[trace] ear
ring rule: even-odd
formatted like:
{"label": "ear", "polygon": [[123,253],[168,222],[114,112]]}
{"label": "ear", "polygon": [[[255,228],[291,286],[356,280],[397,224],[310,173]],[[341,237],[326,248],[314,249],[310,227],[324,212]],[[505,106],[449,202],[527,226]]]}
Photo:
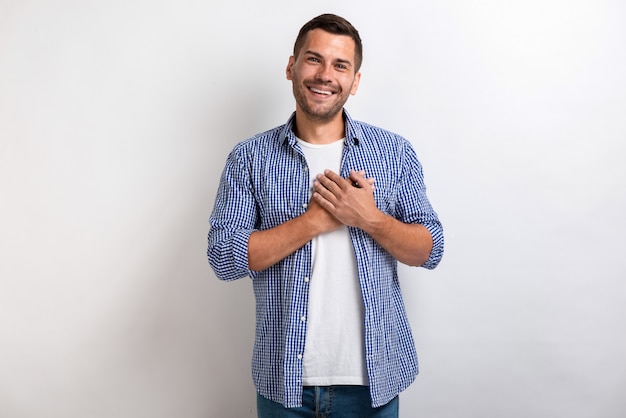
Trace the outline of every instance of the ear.
{"label": "ear", "polygon": [[295,60],[294,56],[290,56],[286,69],[286,76],[287,80],[292,80],[292,68],[295,62]]}
{"label": "ear", "polygon": [[350,93],[351,95],[355,95],[358,89],[359,83],[360,83],[361,73],[359,72],[357,72],[354,79]]}

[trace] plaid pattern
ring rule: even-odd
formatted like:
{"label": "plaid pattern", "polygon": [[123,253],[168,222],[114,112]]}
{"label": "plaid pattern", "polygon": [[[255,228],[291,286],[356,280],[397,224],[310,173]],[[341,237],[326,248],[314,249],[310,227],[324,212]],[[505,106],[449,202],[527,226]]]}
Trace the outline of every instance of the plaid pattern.
{"label": "plaid pattern", "polygon": [[[210,221],[207,256],[216,274],[221,280],[232,280],[247,276],[252,278],[256,304],[256,331],[252,363],[253,381],[259,393],[265,397],[288,407],[300,406],[302,394],[302,356],[305,345],[309,276],[311,269],[311,242],[275,265],[261,272],[249,271],[247,261],[247,242],[252,231],[272,228],[304,213],[309,198],[310,178],[305,158],[292,131],[293,115],[286,124],[239,143],[227,158]],[[356,257],[365,310],[365,354],[373,408],[384,405],[411,384],[418,372],[417,357],[399,286],[396,261],[366,233],[356,228],[349,228]],[[376,178],[375,201],[380,210],[406,223],[420,223],[430,231],[434,244],[429,258],[422,266],[429,269],[436,267],[443,254],[443,229],[427,198],[421,166],[410,143],[396,134],[354,120],[344,111],[346,122],[346,138],[342,162],[341,176],[347,177],[349,170],[365,170],[367,176]]]}

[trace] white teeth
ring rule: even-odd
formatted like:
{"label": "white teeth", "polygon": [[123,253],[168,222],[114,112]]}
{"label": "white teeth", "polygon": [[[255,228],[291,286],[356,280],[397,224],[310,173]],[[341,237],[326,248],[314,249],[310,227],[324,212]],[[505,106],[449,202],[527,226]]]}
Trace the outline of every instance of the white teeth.
{"label": "white teeth", "polygon": [[313,88],[311,88],[309,89],[315,93],[327,95],[331,95],[332,93],[333,92],[320,90]]}

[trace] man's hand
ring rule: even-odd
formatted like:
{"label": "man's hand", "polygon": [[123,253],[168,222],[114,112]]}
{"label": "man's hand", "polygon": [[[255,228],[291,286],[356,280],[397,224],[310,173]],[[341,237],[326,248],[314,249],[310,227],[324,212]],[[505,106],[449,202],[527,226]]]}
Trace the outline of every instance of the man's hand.
{"label": "man's hand", "polygon": [[336,230],[344,224],[320,205],[317,200],[312,197],[308,205],[306,216],[309,216],[313,225],[315,225],[315,235]]}
{"label": "man's hand", "polygon": [[373,194],[374,188],[374,178],[365,178],[365,171],[351,171],[349,177],[345,179],[330,170],[326,170],[324,174],[318,175],[314,187],[314,191],[307,210],[304,214],[268,230],[256,231],[251,234],[248,244],[248,261],[250,270],[261,271],[280,261],[300,248],[320,233],[333,231],[343,224],[359,228],[367,233],[397,260],[409,265],[421,265],[428,259],[432,246],[432,238],[429,232],[424,226],[417,224],[405,224],[379,210],[376,206]]}
{"label": "man's hand", "polygon": [[312,202],[316,202],[331,215],[343,224],[364,229],[366,224],[382,214],[376,206],[373,194],[374,186],[374,178],[365,178],[365,171],[351,171],[348,178],[344,179],[336,173],[327,169],[323,174],[318,175],[314,187]]}
{"label": "man's hand", "polygon": [[297,250],[321,233],[333,231],[342,226],[342,222],[324,208],[316,200],[312,198],[305,213],[270,229],[254,231],[250,236],[248,243],[248,263],[250,270],[261,271],[277,263]]}
{"label": "man's hand", "polygon": [[417,266],[422,265],[429,257],[433,244],[431,234],[423,225],[404,223],[384,213],[377,208],[373,194],[374,187],[372,178],[366,178],[363,171],[351,171],[347,180],[327,169],[324,174],[317,176],[317,181],[314,185],[314,192],[312,200],[318,202],[321,207],[343,224],[359,228],[368,234],[397,260],[408,265]]}

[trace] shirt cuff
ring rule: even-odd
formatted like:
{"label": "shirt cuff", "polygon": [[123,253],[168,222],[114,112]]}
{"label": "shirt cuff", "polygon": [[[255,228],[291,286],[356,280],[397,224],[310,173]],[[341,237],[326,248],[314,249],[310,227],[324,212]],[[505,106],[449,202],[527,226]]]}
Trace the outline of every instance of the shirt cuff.
{"label": "shirt cuff", "polygon": [[442,225],[438,222],[434,223],[429,223],[424,225],[430,233],[433,241],[433,246],[428,260],[421,266],[428,269],[434,269],[438,265],[441,260],[443,255],[444,245],[444,239]]}
{"label": "shirt cuff", "polygon": [[247,274],[252,277],[253,272],[250,271],[248,263],[248,243],[250,236],[254,230],[239,230],[233,235],[232,240],[232,250],[234,263],[236,270],[242,272],[242,274]]}

